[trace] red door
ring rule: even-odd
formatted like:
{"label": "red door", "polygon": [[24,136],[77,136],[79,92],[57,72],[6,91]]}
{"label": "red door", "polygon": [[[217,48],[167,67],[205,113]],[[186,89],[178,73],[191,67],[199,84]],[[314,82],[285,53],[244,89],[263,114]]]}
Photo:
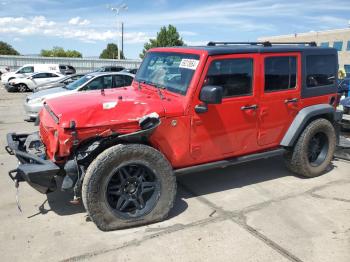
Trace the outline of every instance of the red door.
{"label": "red door", "polygon": [[260,63],[263,67],[262,72],[262,79],[260,88],[260,92],[258,116],[259,123],[258,142],[259,145],[265,147],[271,147],[279,144],[288,128],[298,112],[299,106],[301,82],[301,57],[299,53],[291,53],[287,54],[262,54],[260,58]]}
{"label": "red door", "polygon": [[[210,57],[200,81],[199,90],[196,90],[196,95],[192,109],[191,124],[191,145],[190,147],[191,155],[196,163],[200,163],[218,160],[224,158],[243,154],[249,152],[256,151],[259,147],[257,144],[257,97],[256,80],[255,76],[259,70],[256,65],[257,63],[257,54],[249,54],[245,55],[229,55]],[[221,104],[213,105],[208,105],[208,111],[204,113],[196,113],[194,107],[202,102],[198,99],[201,87],[205,85],[218,85],[224,87],[224,97]]]}

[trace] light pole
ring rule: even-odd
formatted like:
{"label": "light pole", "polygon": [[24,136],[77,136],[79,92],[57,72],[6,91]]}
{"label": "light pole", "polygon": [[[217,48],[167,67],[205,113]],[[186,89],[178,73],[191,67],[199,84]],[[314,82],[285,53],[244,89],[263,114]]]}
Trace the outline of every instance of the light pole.
{"label": "light pole", "polygon": [[[122,58],[121,57],[120,46],[120,34],[122,34],[124,33],[122,32],[120,32],[121,27],[118,18],[121,11],[124,10],[126,11],[128,8],[128,6],[124,3],[122,3],[114,7],[108,5],[107,8],[111,10],[111,11],[116,13],[117,21],[118,35],[118,39],[117,43],[118,47],[118,59]],[[122,39],[123,39],[123,35],[122,35]]]}

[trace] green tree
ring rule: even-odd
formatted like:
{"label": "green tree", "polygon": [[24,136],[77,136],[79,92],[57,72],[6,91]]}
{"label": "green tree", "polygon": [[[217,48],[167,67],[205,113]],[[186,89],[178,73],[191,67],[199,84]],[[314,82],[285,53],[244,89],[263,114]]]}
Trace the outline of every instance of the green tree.
{"label": "green tree", "polygon": [[44,50],[46,49],[41,50],[41,51],[40,55],[44,57],[76,57],[81,58],[82,56],[83,55],[79,52],[75,50],[66,50],[66,51],[61,47],[53,47],[53,49],[49,50]]}
{"label": "green tree", "polygon": [[144,44],[144,48],[139,57],[143,59],[146,53],[150,48],[159,47],[184,46],[184,43],[177,30],[175,26],[171,25],[168,25],[168,27],[163,26],[157,34],[157,37],[154,39],[150,39],[149,42],[148,42]]}
{"label": "green tree", "polygon": [[0,55],[20,55],[18,51],[17,51],[10,45],[5,42],[1,41],[0,42]]}
{"label": "green tree", "polygon": [[[116,44],[112,43],[108,43],[106,48],[104,49],[100,55],[100,58],[103,59],[117,59],[118,57],[118,46]],[[123,52],[121,51],[120,57],[121,59],[125,59]]]}

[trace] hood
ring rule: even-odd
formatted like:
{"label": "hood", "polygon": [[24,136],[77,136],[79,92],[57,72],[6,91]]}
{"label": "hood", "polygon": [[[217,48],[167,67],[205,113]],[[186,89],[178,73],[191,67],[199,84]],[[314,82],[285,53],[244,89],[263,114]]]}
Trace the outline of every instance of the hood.
{"label": "hood", "polygon": [[148,94],[137,90],[131,87],[126,88],[110,89],[104,90],[104,92],[98,91],[81,92],[60,97],[46,100],[47,104],[54,114],[58,117],[60,126],[63,128],[69,127],[69,121],[74,120],[76,124],[76,128],[107,126],[118,126],[118,124],[122,124],[129,123],[133,125],[142,117],[148,114],[155,112],[161,117],[164,116],[164,109],[163,104],[158,95],[154,92]]}
{"label": "hood", "polygon": [[28,99],[32,100],[33,99],[45,97],[46,98],[53,96],[55,94],[65,92],[71,93],[71,90],[68,90],[62,87],[55,87],[57,88],[52,88],[39,91],[32,94],[28,96]]}
{"label": "hood", "polygon": [[[64,88],[66,85],[62,83],[58,82],[54,82],[56,83],[52,83],[39,85],[34,89],[35,92],[39,92],[39,91],[58,87]],[[67,90],[66,88],[65,90]]]}

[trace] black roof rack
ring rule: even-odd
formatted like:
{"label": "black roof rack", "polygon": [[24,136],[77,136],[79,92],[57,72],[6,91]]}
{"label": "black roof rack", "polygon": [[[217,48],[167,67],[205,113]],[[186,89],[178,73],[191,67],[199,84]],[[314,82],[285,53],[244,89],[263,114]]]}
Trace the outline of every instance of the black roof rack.
{"label": "black roof rack", "polygon": [[288,45],[292,44],[301,45],[308,45],[314,47],[318,46],[317,45],[316,42],[275,42],[263,41],[265,42],[214,42],[212,41],[208,43],[207,46],[228,45],[261,45],[265,47],[270,47],[273,45]]}

